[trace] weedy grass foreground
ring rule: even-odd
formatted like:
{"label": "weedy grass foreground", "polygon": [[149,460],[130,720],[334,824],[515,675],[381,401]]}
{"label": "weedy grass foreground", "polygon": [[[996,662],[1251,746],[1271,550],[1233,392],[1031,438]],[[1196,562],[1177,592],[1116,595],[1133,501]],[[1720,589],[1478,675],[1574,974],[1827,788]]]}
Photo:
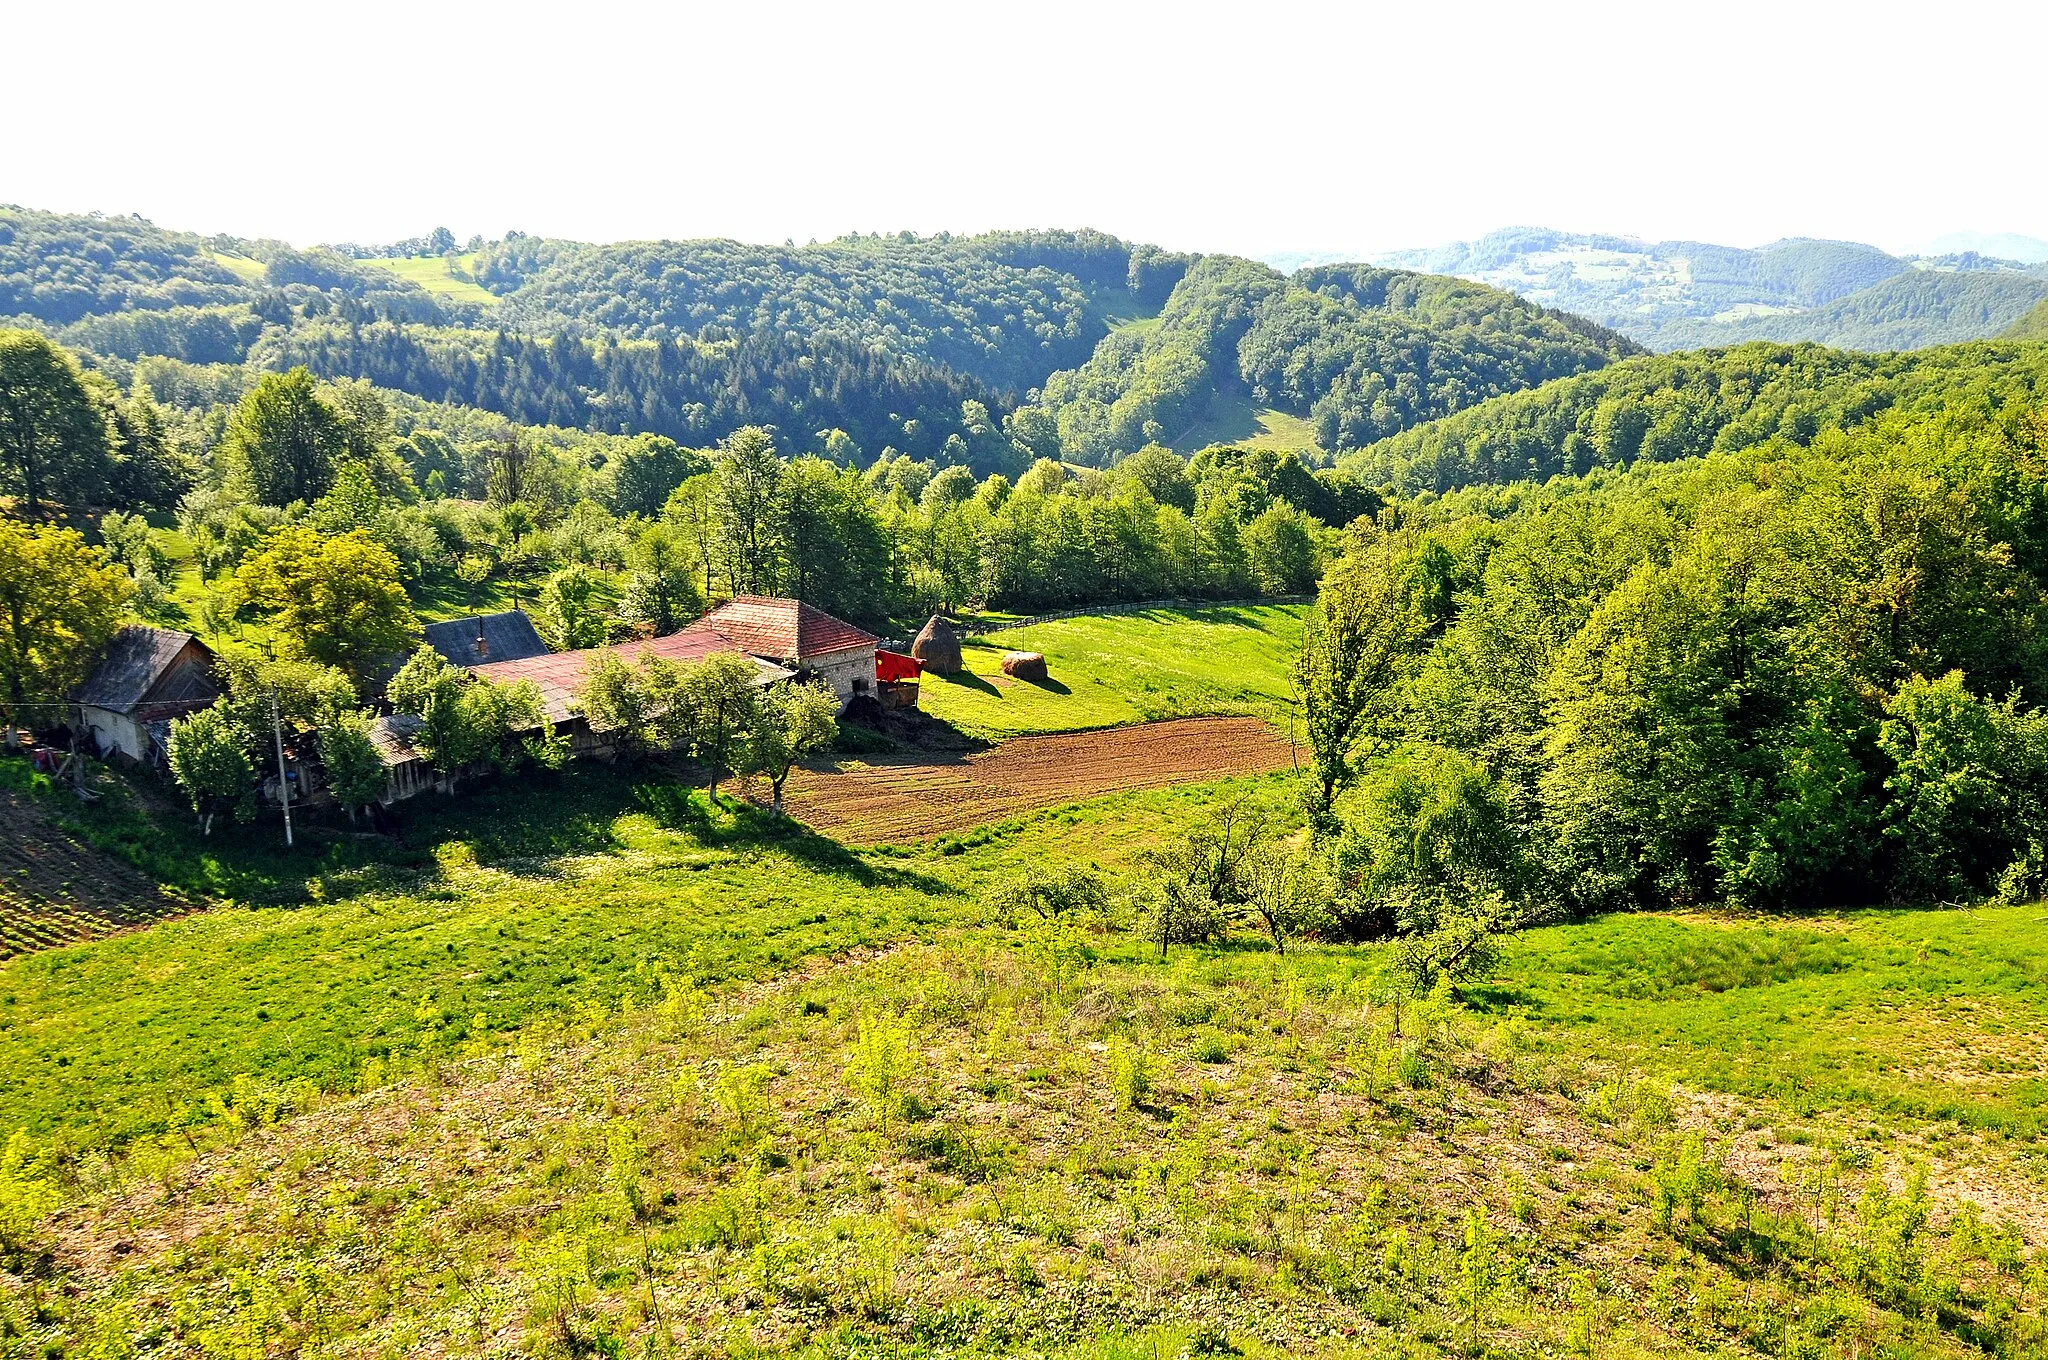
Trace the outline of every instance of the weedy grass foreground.
{"label": "weedy grass foreground", "polygon": [[23,1229],[12,1250],[38,1259],[0,1308],[15,1338],[90,1353],[110,1334],[144,1338],[151,1353],[674,1355],[1205,1354],[2041,1354],[2048,1259],[2011,1226],[1946,1194],[1939,1152],[1873,1153],[1835,1120],[1809,1116],[1811,1139],[1757,1155],[1753,1127],[1786,1116],[1769,1100],[1711,1097],[1540,1043],[1523,1020],[1384,991],[1376,949],[1182,950],[1163,966],[1117,931],[1041,926],[985,929],[731,989],[673,983],[656,1002],[532,1022],[515,1048],[444,1065],[434,1077],[311,1110],[199,1157],[108,1160],[91,1192]]}

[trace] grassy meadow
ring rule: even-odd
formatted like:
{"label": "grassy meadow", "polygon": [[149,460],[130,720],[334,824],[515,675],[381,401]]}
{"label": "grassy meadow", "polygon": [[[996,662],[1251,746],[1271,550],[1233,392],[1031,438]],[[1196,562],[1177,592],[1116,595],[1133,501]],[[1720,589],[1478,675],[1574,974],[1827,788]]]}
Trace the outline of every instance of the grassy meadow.
{"label": "grassy meadow", "polygon": [[[1104,727],[1175,717],[1237,714],[1264,717],[1284,727],[1290,708],[1289,665],[1300,635],[1302,606],[1234,605],[1087,615],[963,637],[964,674],[925,676],[919,705],[929,714],[983,739]],[[1047,656],[1050,680],[1042,683],[1015,680],[1001,673],[1001,655],[1010,650],[1040,651]]]}
{"label": "grassy meadow", "polygon": [[363,265],[383,269],[417,285],[427,291],[455,302],[473,303],[489,306],[497,302],[495,296],[468,277],[457,277],[451,267],[460,268],[467,274],[475,261],[472,253],[451,258],[441,257],[368,258],[359,262]]}
{"label": "grassy meadow", "polygon": [[[1227,944],[1156,951],[1123,892],[1149,875],[1143,855],[1229,802],[1290,830],[1301,814],[1287,774],[1101,797],[914,844],[855,849],[684,785],[681,770],[595,765],[480,784],[408,805],[400,841],[315,826],[290,853],[267,822],[206,837],[149,785],[109,776],[101,800],[81,806],[1,761],[0,782],[86,842],[223,907],[0,966],[0,1356],[1059,1356],[2015,1356],[2048,1355],[2047,920],[2043,906],[1768,916],[1713,912],[1609,916],[1525,932],[1486,982],[1417,999],[1390,985],[1382,946]],[[1282,717],[1296,610],[1274,607],[1085,617],[992,634],[969,645],[970,679],[925,682],[927,709],[990,738],[1220,710]],[[1004,908],[997,889],[1054,860],[1095,865],[1115,889],[1103,907],[1051,921]],[[1005,646],[1046,651],[1058,688],[995,682]]]}

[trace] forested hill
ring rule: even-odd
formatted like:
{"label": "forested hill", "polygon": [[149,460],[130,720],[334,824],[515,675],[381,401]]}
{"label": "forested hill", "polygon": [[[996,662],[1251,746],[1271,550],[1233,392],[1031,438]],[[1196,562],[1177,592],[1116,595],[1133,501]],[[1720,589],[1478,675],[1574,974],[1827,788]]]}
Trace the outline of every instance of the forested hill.
{"label": "forested hill", "polygon": [[1691,241],[1648,242],[1617,236],[1512,227],[1472,241],[1381,256],[1380,264],[1451,274],[1512,290],[1533,300],[1592,318],[1661,351],[1729,345],[1751,340],[1804,341],[1871,350],[1916,348],[1996,336],[2048,292],[2048,279],[2038,267],[1970,252],[1928,258],[1895,256],[1872,246],[1846,241],[1787,239],[1753,249]]}
{"label": "forested hill", "polygon": [[1249,260],[1176,254],[1091,231],[994,232],[972,237],[852,236],[819,245],[769,247],[714,240],[596,245],[513,234],[459,248],[448,231],[385,247],[314,247],[166,230],[140,220],[0,208],[0,323],[36,328],[85,356],[140,365],[161,397],[195,388],[211,401],[241,380],[192,365],[275,371],[302,364],[324,379],[365,378],[393,390],[497,412],[517,421],[710,444],[746,424],[774,425],[793,447],[832,447],[864,464],[895,453],[1014,476],[1042,455],[1103,465],[1157,438],[1187,446],[1244,439],[1247,412],[1284,413],[1285,429],[1268,444],[1345,449],[1506,392],[1605,364],[1636,349],[1617,335],[1479,284],[1357,265],[1317,268],[1291,280]]}
{"label": "forested hill", "polygon": [[[1497,289],[1453,279],[1354,265],[1322,266],[1287,277],[1263,264],[1226,256],[1209,256],[1192,265],[1154,322],[1124,326],[1107,336],[1084,365],[1046,380],[1039,409],[1054,427],[1065,458],[1100,466],[1151,442],[1178,444],[1229,406],[1272,407],[1310,421],[1323,449],[1354,447],[1497,395],[1599,367],[1642,350],[1623,337],[1577,317],[1551,312]],[[1020,424],[1037,413],[1019,412]]]}
{"label": "forested hill", "polygon": [[1952,402],[2014,410],[2048,395],[2048,346],[2003,342],[1978,342],[1906,353],[1870,354],[1804,345],[1753,344],[1699,353],[1641,357],[1525,392],[1510,394],[1373,444],[1343,460],[1344,468],[1365,480],[1416,492],[1580,474],[1595,468],[1670,461],[1758,445],[1779,437],[1803,446],[1826,428],[1854,428],[1885,412]]}

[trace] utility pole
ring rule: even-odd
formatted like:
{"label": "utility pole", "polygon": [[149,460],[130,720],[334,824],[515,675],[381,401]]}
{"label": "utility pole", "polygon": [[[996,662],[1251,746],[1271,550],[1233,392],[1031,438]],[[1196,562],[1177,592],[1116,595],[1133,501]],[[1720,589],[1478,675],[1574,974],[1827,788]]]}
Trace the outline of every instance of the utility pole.
{"label": "utility pole", "polygon": [[288,849],[293,846],[293,833],[291,813],[291,797],[282,747],[281,722],[276,691],[274,686],[270,697],[272,712],[275,746],[280,789],[280,800],[283,810],[285,836]]}

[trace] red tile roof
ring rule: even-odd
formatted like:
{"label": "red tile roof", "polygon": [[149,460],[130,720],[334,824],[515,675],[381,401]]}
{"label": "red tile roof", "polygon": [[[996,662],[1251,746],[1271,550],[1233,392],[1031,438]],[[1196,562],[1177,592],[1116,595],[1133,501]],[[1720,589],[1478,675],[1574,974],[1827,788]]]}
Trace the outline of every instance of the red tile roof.
{"label": "red tile roof", "polygon": [[[655,638],[629,641],[610,648],[630,665],[648,653],[677,661],[694,661],[723,650],[753,657],[769,678],[787,678],[788,672],[765,662],[801,664],[821,655],[877,644],[878,638],[812,607],[793,600],[739,595],[677,633]],[[592,660],[601,649],[588,649],[471,666],[470,673],[498,683],[532,682],[540,689],[550,719],[559,723],[572,716],[571,702],[581,690]]]}
{"label": "red tile roof", "polygon": [[699,661],[715,652],[744,652],[737,644],[699,622],[667,636],[628,641],[609,649],[587,649],[488,664],[469,668],[471,674],[502,684],[530,681],[540,690],[549,718],[558,723],[572,716],[571,701],[580,693],[593,660],[603,650],[612,650],[627,664],[636,664],[641,656],[650,654],[676,661]]}
{"label": "red tile roof", "polygon": [[814,657],[860,647],[875,646],[877,637],[811,606],[791,599],[742,595],[736,597],[709,612],[692,627],[708,627],[732,641],[744,652],[800,665]]}

